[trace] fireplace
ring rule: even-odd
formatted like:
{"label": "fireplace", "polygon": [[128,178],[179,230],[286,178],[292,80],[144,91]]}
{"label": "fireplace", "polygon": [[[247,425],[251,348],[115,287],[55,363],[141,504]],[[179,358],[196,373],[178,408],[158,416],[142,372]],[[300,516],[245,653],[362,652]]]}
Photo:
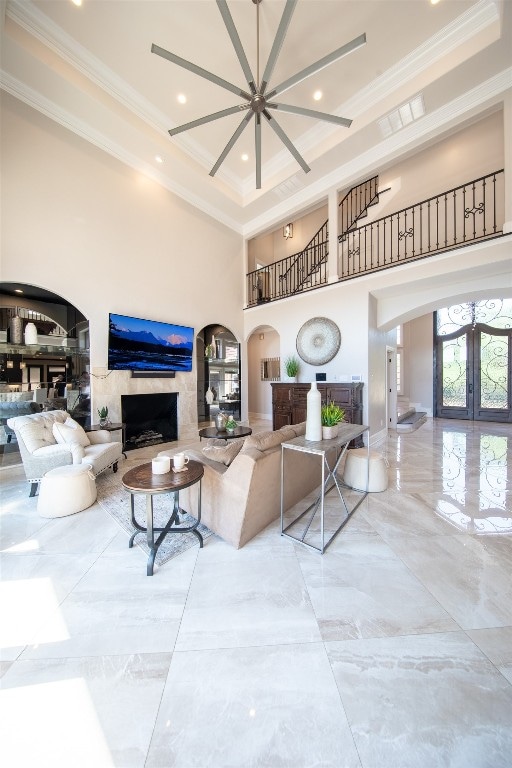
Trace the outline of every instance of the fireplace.
{"label": "fireplace", "polygon": [[121,395],[122,422],[126,424],[126,440],[125,447],[126,451],[149,446],[178,439],[178,393],[155,393],[151,394]]}

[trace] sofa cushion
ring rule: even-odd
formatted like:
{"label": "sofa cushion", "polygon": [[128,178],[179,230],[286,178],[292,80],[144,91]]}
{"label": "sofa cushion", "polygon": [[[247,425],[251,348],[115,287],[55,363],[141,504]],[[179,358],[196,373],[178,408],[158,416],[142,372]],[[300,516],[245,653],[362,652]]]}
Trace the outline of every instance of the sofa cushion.
{"label": "sofa cushion", "polygon": [[263,452],[279,446],[283,442],[294,439],[297,436],[295,430],[290,426],[286,426],[278,430],[272,431],[266,431],[251,435],[245,439],[245,448],[255,448]]}
{"label": "sofa cushion", "polygon": [[83,428],[75,421],[72,418],[68,417],[64,424],[57,422],[53,423],[53,434],[58,444],[71,444],[76,443],[84,448],[90,445],[89,439]]}
{"label": "sofa cushion", "polygon": [[239,439],[231,440],[226,442],[222,440],[210,439],[207,444],[202,450],[203,454],[208,458],[212,460],[229,466],[240,451],[246,438],[241,438]]}

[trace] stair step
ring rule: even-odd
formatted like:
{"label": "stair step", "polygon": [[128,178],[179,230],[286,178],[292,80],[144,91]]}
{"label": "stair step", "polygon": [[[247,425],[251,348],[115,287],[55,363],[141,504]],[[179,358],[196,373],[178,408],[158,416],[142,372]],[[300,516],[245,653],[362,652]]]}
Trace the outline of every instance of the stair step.
{"label": "stair step", "polygon": [[426,412],[420,412],[412,411],[414,412],[408,415],[404,415],[404,418],[398,421],[396,428],[397,432],[409,432],[413,431],[417,429],[423,424],[427,421],[427,416]]}
{"label": "stair step", "polygon": [[416,412],[415,410],[411,412],[408,412],[398,419],[398,424],[413,424],[424,417],[426,417],[426,412]]}
{"label": "stair step", "polygon": [[402,423],[407,422],[408,419],[412,417],[416,414],[416,412],[415,408],[408,408],[401,412],[399,410],[397,418],[397,423]]}

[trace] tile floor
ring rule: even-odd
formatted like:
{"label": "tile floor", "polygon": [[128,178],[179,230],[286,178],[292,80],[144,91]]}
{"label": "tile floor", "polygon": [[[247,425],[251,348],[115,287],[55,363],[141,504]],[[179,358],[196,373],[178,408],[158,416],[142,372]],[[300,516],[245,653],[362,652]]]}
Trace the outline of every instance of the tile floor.
{"label": "tile floor", "polygon": [[[86,512],[56,521],[39,518],[19,467],[2,469],[1,574],[0,761],[4,767],[59,768],[384,768],[510,768],[512,764],[512,426],[431,419],[416,432],[388,438],[379,448],[389,461],[389,490],[369,495],[323,556],[281,537],[277,521],[238,552],[214,536],[163,565],[152,578],[145,575],[146,555],[139,549],[127,549],[127,536],[97,503]],[[145,454],[131,451],[121,473]]]}

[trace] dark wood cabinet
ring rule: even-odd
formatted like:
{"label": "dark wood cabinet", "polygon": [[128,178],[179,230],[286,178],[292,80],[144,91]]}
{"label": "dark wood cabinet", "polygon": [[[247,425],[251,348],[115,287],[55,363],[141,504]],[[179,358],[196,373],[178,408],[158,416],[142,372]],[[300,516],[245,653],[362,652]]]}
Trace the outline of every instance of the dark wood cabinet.
{"label": "dark wood cabinet", "polygon": [[[279,383],[271,383],[272,394],[273,430],[278,429],[285,425],[301,423],[306,420],[307,410],[307,395],[311,387],[311,383]],[[332,401],[345,410],[345,422],[355,424],[363,424],[362,415],[362,403],[363,383],[335,383],[321,382],[316,384],[321,394],[321,401],[323,405]],[[358,438],[356,445],[350,447],[360,447],[363,443],[362,438]]]}

